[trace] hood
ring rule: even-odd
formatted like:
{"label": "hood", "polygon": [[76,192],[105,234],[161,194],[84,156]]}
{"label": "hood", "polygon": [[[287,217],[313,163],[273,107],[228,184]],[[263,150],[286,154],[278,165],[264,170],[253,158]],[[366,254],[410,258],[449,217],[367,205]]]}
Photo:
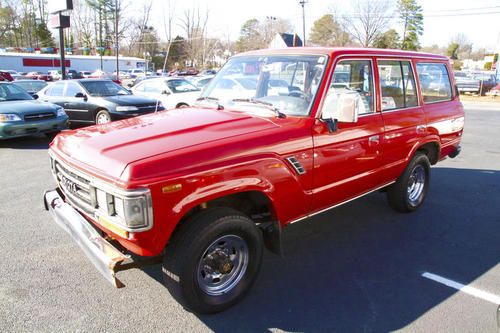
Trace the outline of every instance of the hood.
{"label": "hood", "polygon": [[105,100],[116,104],[122,106],[144,106],[155,105],[157,100],[150,98],[133,95],[117,95],[115,96],[111,96],[99,97],[104,99],[106,99]]}
{"label": "hood", "polygon": [[60,107],[54,104],[43,102],[36,100],[24,100],[20,101],[8,101],[0,102],[0,113],[15,113],[19,115],[38,113],[54,112],[62,107]]}
{"label": "hood", "polygon": [[[128,164],[139,160],[204,144],[211,142],[266,130],[279,127],[268,118],[262,118],[239,112],[219,111],[211,109],[184,108],[170,111],[160,112],[72,131],[66,131],[57,136],[53,142],[52,147],[80,163],[87,165],[97,173],[103,173],[119,180],[123,171]],[[235,139],[234,144],[238,144]]]}

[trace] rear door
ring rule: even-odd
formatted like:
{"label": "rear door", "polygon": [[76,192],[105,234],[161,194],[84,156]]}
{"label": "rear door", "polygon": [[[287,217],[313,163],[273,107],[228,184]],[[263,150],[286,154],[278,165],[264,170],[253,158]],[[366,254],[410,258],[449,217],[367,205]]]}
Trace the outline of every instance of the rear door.
{"label": "rear door", "polygon": [[60,81],[52,84],[45,90],[41,96],[40,96],[42,101],[56,104],[64,108],[64,89],[65,83],[64,81]]}
{"label": "rear door", "polygon": [[65,110],[69,117],[71,121],[82,122],[94,122],[92,111],[93,107],[88,101],[88,98],[76,97],[74,96],[78,93],[86,94],[79,84],[73,81],[66,81],[66,85],[64,93],[65,101],[64,106]]}
{"label": "rear door", "polygon": [[383,176],[385,181],[391,181],[397,179],[404,169],[410,157],[410,153],[418,141],[426,135],[426,120],[424,111],[419,101],[417,88],[415,80],[415,72],[414,63],[409,59],[391,59],[377,58],[377,66],[379,81],[378,89],[381,102],[381,108],[385,129],[385,133],[383,138],[384,150],[383,163],[384,169]]}

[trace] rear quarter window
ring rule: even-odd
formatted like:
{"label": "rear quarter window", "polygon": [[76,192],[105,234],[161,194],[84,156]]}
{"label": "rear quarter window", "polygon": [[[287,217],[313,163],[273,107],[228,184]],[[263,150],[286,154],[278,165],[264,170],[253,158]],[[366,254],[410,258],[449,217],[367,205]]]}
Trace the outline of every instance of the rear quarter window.
{"label": "rear quarter window", "polygon": [[450,101],[452,98],[452,91],[450,77],[446,65],[443,63],[417,63],[417,69],[422,95],[425,103],[431,103],[445,101]]}

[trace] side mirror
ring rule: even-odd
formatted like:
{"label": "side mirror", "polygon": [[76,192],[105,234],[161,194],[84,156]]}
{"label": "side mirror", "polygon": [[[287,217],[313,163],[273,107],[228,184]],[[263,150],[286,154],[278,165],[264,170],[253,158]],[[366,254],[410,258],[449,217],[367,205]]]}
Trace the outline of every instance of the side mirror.
{"label": "side mirror", "polygon": [[37,100],[39,97],[37,94],[32,94],[33,99]]}
{"label": "side mirror", "polygon": [[80,92],[76,93],[74,97],[79,98],[86,98],[86,95],[84,93]]}
{"label": "side mirror", "polygon": [[160,93],[166,95],[170,95],[170,92],[166,90],[164,90]]}
{"label": "side mirror", "polygon": [[326,120],[329,124],[330,133],[336,131],[336,126],[331,126],[331,124],[336,125],[337,122],[350,123],[355,123],[357,122],[360,97],[358,93],[349,91],[348,93],[343,92],[341,93],[337,93],[331,89],[325,100],[322,110],[322,120]]}

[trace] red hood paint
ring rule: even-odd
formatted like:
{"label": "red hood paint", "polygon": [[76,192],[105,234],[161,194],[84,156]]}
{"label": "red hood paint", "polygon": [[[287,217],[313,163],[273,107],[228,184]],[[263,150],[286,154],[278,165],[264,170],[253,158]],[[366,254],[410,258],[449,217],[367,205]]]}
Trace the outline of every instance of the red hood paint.
{"label": "red hood paint", "polygon": [[101,125],[70,131],[66,131],[57,136],[51,147],[57,151],[61,152],[72,160],[86,165],[95,171],[119,179],[127,165],[137,161],[207,143],[244,135],[253,136],[258,132],[278,127],[270,118],[260,118],[246,113],[199,108],[184,108],[132,118]]}

